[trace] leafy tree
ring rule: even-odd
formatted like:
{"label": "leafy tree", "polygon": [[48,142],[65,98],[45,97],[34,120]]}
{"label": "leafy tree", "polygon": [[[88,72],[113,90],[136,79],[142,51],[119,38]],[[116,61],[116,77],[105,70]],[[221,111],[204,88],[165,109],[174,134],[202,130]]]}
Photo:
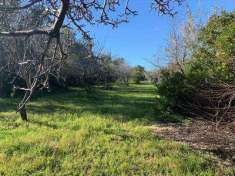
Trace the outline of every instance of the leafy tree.
{"label": "leafy tree", "polygon": [[134,83],[139,84],[140,82],[145,80],[145,71],[144,67],[143,67],[139,65],[135,67],[134,67],[132,71],[132,78],[134,82]]}
{"label": "leafy tree", "polygon": [[124,58],[118,58],[113,61],[114,68],[114,72],[116,76],[116,78],[118,82],[123,84],[128,85],[130,77],[131,77],[131,69],[129,65],[125,62]]}
{"label": "leafy tree", "polygon": [[235,53],[235,39],[234,41],[235,33],[235,12],[228,13],[222,10],[221,16],[213,15],[209,20],[207,24],[199,33],[198,43],[197,48],[193,54],[193,58],[188,65],[188,70],[189,76],[195,77],[195,82],[200,80],[216,82],[234,82],[233,68],[231,66],[234,61]]}

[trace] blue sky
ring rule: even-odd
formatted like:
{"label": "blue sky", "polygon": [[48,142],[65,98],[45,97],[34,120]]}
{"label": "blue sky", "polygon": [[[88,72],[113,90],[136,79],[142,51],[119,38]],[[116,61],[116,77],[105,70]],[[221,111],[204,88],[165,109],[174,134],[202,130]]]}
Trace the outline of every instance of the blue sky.
{"label": "blue sky", "polygon": [[[151,69],[154,67],[147,60],[153,60],[155,55],[159,56],[161,59],[160,63],[164,64],[166,62],[165,58],[164,49],[167,43],[168,37],[171,30],[172,22],[171,17],[167,16],[158,16],[156,12],[149,10],[151,0],[132,0],[130,6],[134,9],[138,10],[138,16],[132,17],[130,18],[130,22],[126,24],[122,24],[117,28],[114,29],[110,26],[97,26],[90,29],[91,35],[94,37],[98,47],[102,47],[106,52],[111,52],[113,56],[126,58],[125,59],[131,66],[140,65],[144,66],[147,69]],[[228,11],[235,10],[235,0],[186,0],[194,14],[200,9],[202,16],[202,20],[205,22],[212,13],[215,7],[222,8]],[[185,8],[182,6],[177,9],[178,13],[176,17],[177,22],[181,23],[185,19],[184,11]]]}

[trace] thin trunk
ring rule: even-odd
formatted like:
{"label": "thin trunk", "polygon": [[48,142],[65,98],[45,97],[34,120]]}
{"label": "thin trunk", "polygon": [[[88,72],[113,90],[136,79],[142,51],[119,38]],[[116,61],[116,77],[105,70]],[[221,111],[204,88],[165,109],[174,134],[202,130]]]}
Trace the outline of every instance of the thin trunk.
{"label": "thin trunk", "polygon": [[25,106],[22,107],[24,108],[21,108],[20,112],[19,110],[21,117],[21,119],[24,121],[28,121],[27,111]]}

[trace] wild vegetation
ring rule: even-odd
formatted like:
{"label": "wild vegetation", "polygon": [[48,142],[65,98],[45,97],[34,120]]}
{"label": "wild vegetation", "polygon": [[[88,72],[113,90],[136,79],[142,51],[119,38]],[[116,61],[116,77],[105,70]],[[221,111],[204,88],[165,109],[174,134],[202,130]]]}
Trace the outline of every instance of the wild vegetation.
{"label": "wild vegetation", "polygon": [[[0,1],[0,175],[166,175],[179,176],[184,175],[233,176],[235,172],[235,120],[235,84],[234,80],[235,36],[235,12],[222,11],[211,16],[205,25],[195,20],[191,11],[188,7],[186,11],[187,20],[181,27],[174,24],[166,51],[166,57],[171,62],[164,66],[153,63],[158,68],[148,72],[142,65],[130,66],[123,57],[115,57],[111,54],[100,49],[93,50],[94,41],[85,28],[102,24],[116,27],[122,23],[128,22],[128,17],[138,15],[137,11],[131,9],[129,0],[124,1],[114,0],[97,1],[67,0],[19,0]],[[174,9],[182,4],[183,0],[152,0],[151,9],[162,15],[168,15],[173,17],[177,13]]]}
{"label": "wild vegetation", "polygon": [[[166,106],[172,110],[179,113],[184,114],[203,117],[217,122],[217,126],[221,122],[230,122],[234,117],[234,68],[235,44],[234,40],[235,30],[235,12],[228,13],[223,11],[220,15],[213,15],[205,26],[198,29],[197,42],[192,45],[192,48],[189,44],[186,51],[181,51],[173,46],[170,46],[170,49],[181,54],[177,55],[173,53],[174,59],[172,64],[168,68],[161,70],[161,80],[158,89],[159,93],[166,98]],[[192,56],[188,58],[182,58],[188,55]],[[187,50],[192,52],[188,54]],[[185,40],[183,40],[183,44],[185,44]],[[179,46],[180,48],[180,44],[175,44]]]}

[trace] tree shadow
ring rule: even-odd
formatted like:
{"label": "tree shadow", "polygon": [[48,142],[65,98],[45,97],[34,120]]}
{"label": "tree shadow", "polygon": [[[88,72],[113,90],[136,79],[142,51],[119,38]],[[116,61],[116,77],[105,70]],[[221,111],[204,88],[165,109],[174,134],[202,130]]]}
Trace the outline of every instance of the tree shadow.
{"label": "tree shadow", "polygon": [[14,110],[16,110],[16,106],[17,104],[15,99],[4,98],[0,98],[0,112],[6,112]]}
{"label": "tree shadow", "polygon": [[30,110],[34,113],[43,114],[48,114],[56,112],[74,113],[88,112],[97,114],[121,116],[124,118],[121,120],[145,119],[150,119],[154,117],[154,110],[155,102],[154,98],[148,97],[137,97],[133,96],[128,92],[129,95],[122,94],[120,95],[116,94],[114,90],[110,91],[102,91],[98,90],[95,92],[85,92],[82,90],[77,91],[72,91],[66,94],[59,95],[57,94],[53,99],[47,99],[48,97],[43,100],[47,103],[38,105],[34,103],[29,106]]}

